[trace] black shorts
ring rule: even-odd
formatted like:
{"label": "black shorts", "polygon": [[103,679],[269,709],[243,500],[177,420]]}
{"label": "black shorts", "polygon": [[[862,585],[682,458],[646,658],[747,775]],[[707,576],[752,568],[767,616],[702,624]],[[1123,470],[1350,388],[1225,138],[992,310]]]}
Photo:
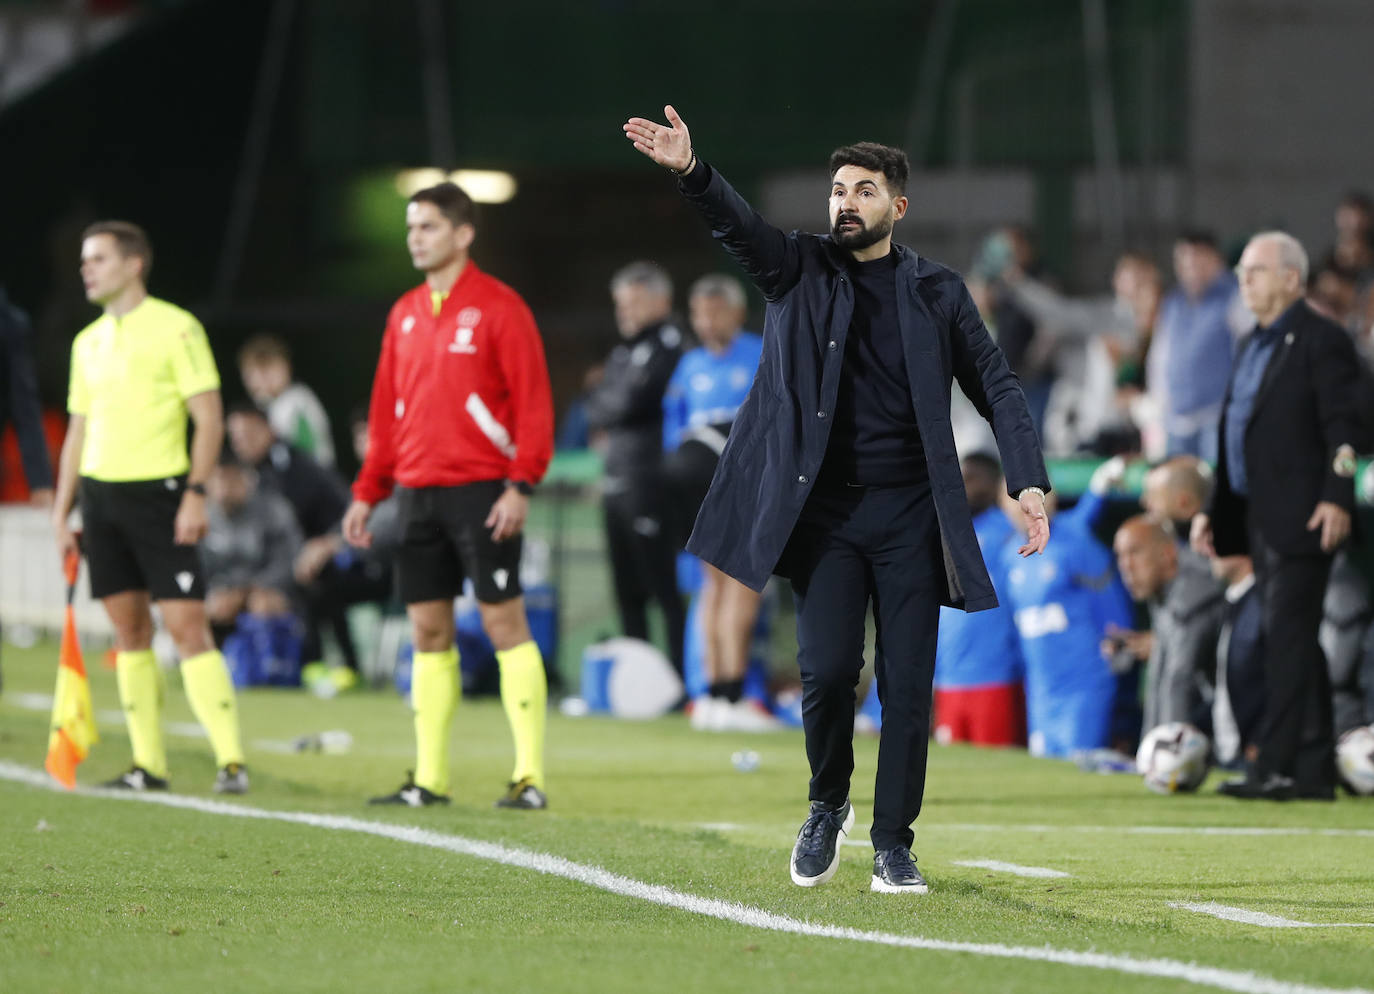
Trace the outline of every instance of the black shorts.
{"label": "black shorts", "polygon": [[505,488],[504,481],[496,480],[449,487],[397,488],[401,540],[396,559],[397,584],[402,601],[407,604],[456,598],[461,592],[465,577],[472,580],[477,598],[482,603],[497,604],[522,596],[519,573],[524,538],[520,535],[495,543],[485,521]]}
{"label": "black shorts", "polygon": [[91,596],[98,599],[122,592],[147,590],[154,600],[187,599],[202,600],[205,595],[204,569],[198,546],[177,544],[174,540],[175,519],[184,491],[184,477],[124,482],[107,482],[81,477],[79,487],[82,521],[82,547],[88,562]]}
{"label": "black shorts", "polygon": [[670,501],[673,509],[677,544],[683,546],[692,532],[695,522],[710,486],[726,439],[730,430],[730,422],[689,430],[677,449],[664,456],[664,474]]}

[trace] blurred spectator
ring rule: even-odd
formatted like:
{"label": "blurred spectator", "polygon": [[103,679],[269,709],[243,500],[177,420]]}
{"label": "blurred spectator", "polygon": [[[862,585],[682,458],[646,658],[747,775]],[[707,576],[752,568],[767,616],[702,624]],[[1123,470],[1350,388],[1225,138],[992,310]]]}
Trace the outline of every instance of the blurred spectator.
{"label": "blurred spectator", "polygon": [[1353,271],[1330,262],[1313,274],[1309,281],[1307,302],[1318,313],[1353,333],[1358,333],[1360,321],[1359,294],[1356,277]]}
{"label": "blurred spectator", "polygon": [[1162,417],[1168,455],[1190,454],[1214,463],[1216,456],[1216,432],[1236,341],[1251,325],[1253,320],[1242,304],[1236,278],[1226,267],[1214,237],[1203,231],[1186,231],[1174,243],[1173,262],[1177,286],[1164,298],[1150,343],[1146,381],[1150,395]]}
{"label": "blurred spectator", "polygon": [[1160,519],[1170,522],[1180,541],[1186,543],[1192,519],[1207,508],[1211,495],[1213,475],[1210,467],[1195,456],[1185,455],[1172,458],[1150,469],[1145,475],[1142,488],[1141,505],[1146,512]]}
{"label": "blurred spectator", "polygon": [[1257,591],[1252,561],[1248,555],[1215,557],[1212,561],[1212,573],[1225,587],[1226,610],[1217,647],[1217,674],[1212,713],[1214,753],[1219,764],[1234,768],[1243,759],[1254,760],[1264,707],[1262,608]]}
{"label": "blurred spectator", "polygon": [[[1145,513],[1128,519],[1116,532],[1113,547],[1122,578],[1133,599],[1148,606],[1151,617],[1151,641],[1146,668],[1143,730],[1148,731],[1164,723],[1184,721],[1210,732],[1218,641],[1225,608],[1222,592],[1204,559],[1187,549],[1181,550],[1170,522]],[[1133,633],[1111,632],[1108,640],[1127,638]]]}
{"label": "blurred spectator", "polygon": [[[736,414],[752,385],[762,351],[762,338],[742,328],[747,312],[745,290],[735,278],[719,275],[706,275],[694,283],[689,294],[689,320],[701,346],[684,353],[671,376],[663,400],[663,433],[665,478],[670,498],[675,504],[674,547],[682,548],[690,534]],[[708,694],[693,703],[691,722],[694,728],[712,730],[759,730],[775,723],[743,697],[744,682],[762,595],[704,562],[698,607]]]}
{"label": "blurred spectator", "polygon": [[1362,292],[1374,282],[1374,201],[1366,192],[1352,191],[1345,195],[1337,206],[1334,217],[1335,241],[1326,261],[1353,274]]}
{"label": "blurred spectator", "polygon": [[1356,398],[1358,363],[1349,334],[1312,311],[1302,299],[1309,263],[1300,242],[1285,233],[1267,232],[1250,239],[1238,267],[1244,301],[1259,323],[1236,357],[1221,427],[1217,480],[1209,511],[1195,519],[1191,537],[1197,550],[1224,554],[1249,553],[1254,560],[1263,607],[1266,702],[1259,752],[1245,778],[1222,784],[1221,792],[1244,799],[1330,798],[1334,796],[1334,742],[1329,674],[1317,637],[1332,557],[1351,532],[1356,463],[1354,445],[1361,435]]}
{"label": "blurred spectator", "polygon": [[259,618],[279,618],[291,614],[292,565],[302,540],[289,504],[278,494],[258,488],[256,471],[230,457],[220,461],[207,484],[207,508],[208,530],[202,546],[207,586],[206,611],[218,642],[233,629],[239,615],[245,612]]}
{"label": "blurred spectator", "polygon": [[990,455],[979,453],[962,458],[961,468],[976,535],[994,587],[1002,603],[998,607],[973,614],[942,606],[938,629],[934,686],[934,735],[939,743],[966,742],[999,747],[1026,744],[1026,709],[1023,683],[1025,667],[1013,612],[1005,598],[1006,580],[1002,551],[1018,533],[998,502],[1005,485],[999,463]]}
{"label": "blurred spectator", "polygon": [[315,393],[306,384],[294,380],[290,351],[284,342],[277,337],[263,334],[251,338],[240,350],[238,360],[244,386],[253,401],[266,412],[275,434],[327,466],[335,466],[335,451],[328,416]]}
{"label": "blurred spectator", "polygon": [[[307,626],[303,654],[306,664],[302,670],[303,682],[321,697],[357,685],[360,675],[360,658],[347,617],[347,608],[368,602],[385,607],[392,597],[394,556],[401,540],[398,501],[393,494],[374,506],[368,522],[373,541],[365,548],[356,548],[345,542],[337,528],[306,541],[295,561],[294,572],[304,601]],[[368,444],[367,413],[364,407],[350,417],[351,441],[359,465],[365,460]],[[323,663],[319,632],[322,622],[329,621],[345,665],[331,670]]]}
{"label": "blurred spectator", "polygon": [[1129,252],[1120,257],[1113,272],[1111,297],[1068,298],[1011,266],[1002,274],[1018,306],[1031,316],[1052,347],[1058,373],[1046,412],[1044,433],[1047,452],[1065,455],[1085,450],[1109,456],[1139,448],[1138,434],[1131,422],[1129,410],[1148,332],[1154,323],[1159,304],[1160,286],[1158,270],[1146,257]]}
{"label": "blurred spectator", "polygon": [[672,282],[666,271],[653,262],[634,262],[615,273],[610,284],[617,327],[622,340],[609,354],[601,384],[586,398],[589,429],[605,432],[603,499],[606,537],[622,631],[625,636],[649,640],[647,609],[650,599],[658,601],[666,622],[670,656],[678,672],[682,673],[685,608],[677,587],[675,553],[662,474],[663,404],[665,389],[682,353],[683,335],[672,319]]}
{"label": "blurred spectator", "polygon": [[4,434],[7,420],[13,424],[19,445],[30,502],[35,507],[47,508],[52,506],[54,495],[53,472],[43,428],[37,379],[30,349],[32,330],[28,315],[10,302],[4,288],[0,286],[0,435]]}
{"label": "blurred spectator", "polygon": [[586,407],[588,396],[594,392],[600,384],[604,373],[604,365],[597,363],[587,369],[583,376],[582,391],[567,406],[560,421],[555,441],[555,447],[559,451],[584,450],[592,446],[592,442]]}
{"label": "blurred spectator", "polygon": [[260,484],[281,494],[291,506],[304,537],[309,540],[337,529],[349,502],[348,486],[335,471],[322,465],[295,446],[277,436],[263,411],[251,403],[241,402],[230,407],[226,422],[226,429],[231,448],[238,459],[257,472]]}
{"label": "blurred spectator", "polygon": [[1042,284],[1049,284],[1029,231],[1019,225],[1008,225],[995,232],[985,240],[973,265],[969,285],[985,322],[993,332],[1011,368],[1020,378],[1030,412],[1037,429],[1043,437],[1045,414],[1055,376],[1053,357],[1031,316],[1021,306],[1000,277],[1009,267]]}
{"label": "blurred spectator", "polygon": [[[1029,749],[1034,756],[1062,757],[1107,746],[1112,733],[1118,681],[1099,648],[1110,626],[1129,628],[1132,608],[1109,553],[1092,531],[1092,523],[1103,505],[1100,495],[1087,495],[1072,509],[1056,514],[1054,495],[1047,502],[1047,512],[1053,515],[1052,538],[1042,555],[1023,559],[1017,553],[1017,542],[1009,542],[999,553],[1006,580],[1005,600],[1013,612],[1024,660]],[[1014,523],[1019,519],[1016,504],[1003,494],[1001,506]]]}
{"label": "blurred spectator", "polygon": [[[227,433],[234,456],[257,473],[261,488],[280,494],[289,503],[304,540],[292,569],[302,588],[306,603],[303,676],[308,685],[323,675],[320,626],[327,621],[350,672],[336,675],[338,687],[355,684],[359,661],[345,613],[350,601],[324,595],[335,586],[331,562],[336,555],[345,552],[339,528],[350,498],[347,486],[337,473],[276,436],[263,411],[250,402],[232,405],[226,420]],[[324,582],[325,591],[310,589],[326,570],[331,574]]]}

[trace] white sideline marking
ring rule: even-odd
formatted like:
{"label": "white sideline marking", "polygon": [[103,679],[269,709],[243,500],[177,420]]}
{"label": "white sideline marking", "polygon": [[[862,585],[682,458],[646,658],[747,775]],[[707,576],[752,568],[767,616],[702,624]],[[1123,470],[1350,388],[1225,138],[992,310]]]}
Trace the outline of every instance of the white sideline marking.
{"label": "white sideline marking", "polygon": [[1067,878],[1071,876],[1069,873],[1048,868],[1027,866],[995,860],[961,860],[952,862],[952,865],[980,868],[1031,878]]}
{"label": "white sideline marking", "polygon": [[1270,928],[1374,928],[1374,923],[1313,923],[1293,920],[1261,912],[1223,905],[1215,902],[1202,903],[1186,902],[1167,902],[1170,907],[1209,915],[1219,919]]}
{"label": "white sideline marking", "polygon": [[928,827],[960,832],[971,831],[1002,832],[1012,831],[1046,833],[1078,832],[1083,833],[1113,833],[1153,835],[1257,836],[1328,836],[1374,838],[1374,829],[1338,829],[1303,827],[1299,826],[1267,828],[1242,826],[1190,826],[1092,825],[962,824],[936,824]]}
{"label": "white sideline marking", "polygon": [[[443,850],[575,881],[604,891],[749,927],[777,932],[941,952],[961,953],[1012,960],[1027,960],[1179,980],[1245,994],[1374,994],[1371,990],[1356,988],[1337,989],[1279,980],[1257,974],[1164,959],[1145,959],[1122,955],[1033,947],[942,940],[813,923],[733,902],[695,896],[547,854],[412,827],[339,816],[259,809],[220,801],[177,795],[81,789],[78,793],[111,799],[151,803],[216,815],[285,822],[338,831],[350,831]],[[0,779],[55,790],[60,790],[43,772],[0,760]]]}

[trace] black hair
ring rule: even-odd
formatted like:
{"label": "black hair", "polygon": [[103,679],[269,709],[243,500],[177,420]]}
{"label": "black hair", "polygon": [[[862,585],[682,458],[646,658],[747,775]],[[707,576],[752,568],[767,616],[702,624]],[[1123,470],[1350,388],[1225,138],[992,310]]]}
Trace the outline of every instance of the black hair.
{"label": "black hair", "polygon": [[429,203],[434,205],[447,220],[455,227],[466,224],[477,227],[477,209],[475,203],[465,190],[451,182],[444,182],[439,184],[419,190],[408,199],[410,203]]}
{"label": "black hair", "polygon": [[837,148],[831,155],[829,162],[830,175],[832,179],[839,169],[846,165],[851,165],[881,173],[885,178],[889,194],[894,197],[902,195],[909,177],[910,168],[907,154],[900,149],[873,142],[861,142]]}

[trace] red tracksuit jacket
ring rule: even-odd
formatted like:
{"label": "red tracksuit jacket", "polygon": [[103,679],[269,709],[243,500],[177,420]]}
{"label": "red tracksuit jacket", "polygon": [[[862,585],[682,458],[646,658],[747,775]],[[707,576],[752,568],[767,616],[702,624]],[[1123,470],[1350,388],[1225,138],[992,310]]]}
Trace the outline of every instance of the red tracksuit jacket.
{"label": "red tracksuit jacket", "polygon": [[409,487],[450,486],[502,478],[533,484],[540,482],[554,449],[552,400],[543,345],[530,309],[513,289],[481,271],[470,259],[435,317],[429,286],[424,283],[399,298],[389,314],[372,391],[367,455],[353,488],[355,498],[374,504],[388,496],[397,484]]}

